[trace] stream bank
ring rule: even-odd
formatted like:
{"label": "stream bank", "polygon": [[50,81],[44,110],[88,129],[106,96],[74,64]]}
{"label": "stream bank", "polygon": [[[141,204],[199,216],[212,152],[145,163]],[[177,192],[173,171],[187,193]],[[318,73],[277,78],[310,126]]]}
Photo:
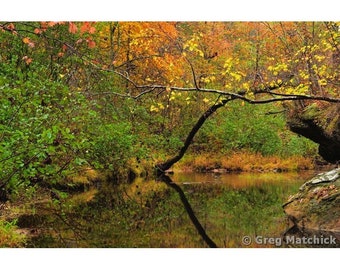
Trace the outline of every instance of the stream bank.
{"label": "stream bank", "polygon": [[337,239],[338,246],[340,243],[340,167],[327,172],[321,173],[317,175],[302,185],[297,193],[289,198],[289,199],[283,206],[285,212],[294,225],[297,230],[309,234],[330,235]]}

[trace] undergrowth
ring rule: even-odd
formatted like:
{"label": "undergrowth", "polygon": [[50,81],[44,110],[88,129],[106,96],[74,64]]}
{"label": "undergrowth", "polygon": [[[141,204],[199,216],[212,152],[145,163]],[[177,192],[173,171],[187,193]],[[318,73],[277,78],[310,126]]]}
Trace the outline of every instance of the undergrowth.
{"label": "undergrowth", "polygon": [[197,171],[201,172],[215,170],[219,170],[228,172],[239,171],[249,172],[282,171],[296,171],[313,169],[314,167],[313,159],[300,156],[294,156],[283,158],[276,156],[264,156],[259,153],[254,153],[242,151],[226,154],[212,154],[188,155],[180,162],[175,167],[176,170],[193,171]]}
{"label": "undergrowth", "polygon": [[3,248],[14,248],[23,247],[25,242],[25,235],[21,234],[17,231],[16,220],[14,220],[10,222],[2,220],[0,220],[0,247]]}

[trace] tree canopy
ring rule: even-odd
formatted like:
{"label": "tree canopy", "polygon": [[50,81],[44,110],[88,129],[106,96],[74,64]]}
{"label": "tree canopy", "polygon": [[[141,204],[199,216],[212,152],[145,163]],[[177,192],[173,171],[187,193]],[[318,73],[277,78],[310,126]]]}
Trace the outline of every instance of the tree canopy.
{"label": "tree canopy", "polygon": [[[174,154],[180,149],[185,150],[187,133],[200,117],[206,118],[232,100],[238,100],[237,107],[249,110],[248,114],[258,118],[258,130],[264,131],[258,137],[256,132],[250,133],[254,140],[268,135],[279,144],[282,137],[271,133],[271,127],[279,123],[263,124],[262,113],[285,111],[287,116],[297,114],[311,107],[322,108],[339,103],[339,23],[333,22],[0,22],[0,80],[1,84],[0,157],[2,165],[0,175],[3,198],[20,187],[34,189],[36,183],[49,188],[54,187],[85,168],[109,169],[119,173],[131,158],[157,160],[150,150],[156,147],[167,149],[168,154]],[[237,129],[222,121],[233,113],[226,112],[220,115],[213,130],[207,133],[205,141],[216,138],[222,124],[227,127],[223,132]],[[264,147],[246,141],[240,132],[230,149],[251,148],[265,153]],[[272,104],[264,109],[250,109],[247,104]]]}

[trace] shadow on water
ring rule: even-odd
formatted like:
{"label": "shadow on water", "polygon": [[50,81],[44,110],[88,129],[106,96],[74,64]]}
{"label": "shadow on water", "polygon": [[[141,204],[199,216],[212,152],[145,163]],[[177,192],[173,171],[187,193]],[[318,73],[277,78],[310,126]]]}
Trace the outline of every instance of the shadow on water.
{"label": "shadow on water", "polygon": [[159,179],[175,190],[178,194],[189,217],[196,229],[198,233],[210,248],[217,248],[217,246],[215,242],[208,236],[205,230],[197,218],[186,196],[180,186],[173,182],[170,177],[164,174],[162,175],[161,175]]}
{"label": "shadow on water", "polygon": [[[301,243],[294,244],[283,241],[293,239],[286,237],[294,234],[301,238],[302,234],[291,229],[286,216],[283,212],[282,205],[290,195],[294,194],[305,180],[309,179],[314,172],[303,174],[275,173],[222,175],[216,174],[192,174],[180,173],[170,176],[164,175],[156,181],[139,178],[128,184],[105,183],[96,191],[88,191],[55,204],[49,209],[43,209],[43,218],[37,219],[32,223],[26,215],[25,220],[20,220],[21,227],[25,227],[25,223],[29,224],[28,228],[37,232],[35,237],[28,242],[28,247],[155,247],[257,247],[310,247]],[[36,209],[35,217],[42,214],[42,210]],[[244,242],[244,237],[249,237],[250,241]]]}

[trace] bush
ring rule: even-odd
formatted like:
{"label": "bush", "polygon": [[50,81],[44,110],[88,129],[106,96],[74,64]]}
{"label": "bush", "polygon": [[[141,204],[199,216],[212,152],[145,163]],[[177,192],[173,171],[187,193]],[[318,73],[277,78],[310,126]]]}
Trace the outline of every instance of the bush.
{"label": "bush", "polygon": [[17,232],[16,220],[9,222],[1,220],[0,221],[0,248],[14,248],[23,247],[25,242],[25,237],[24,235]]}
{"label": "bush", "polygon": [[277,155],[285,157],[294,156],[298,155],[303,156],[315,155],[316,144],[307,139],[300,137],[289,131],[286,127],[285,116],[282,114],[276,114],[268,115],[267,111],[280,111],[281,108],[273,105],[255,105],[243,104],[239,102],[235,102],[229,104],[210,119],[209,118],[198,134],[194,141],[195,149],[211,152],[217,151],[225,153],[242,150],[246,150],[264,155]]}

